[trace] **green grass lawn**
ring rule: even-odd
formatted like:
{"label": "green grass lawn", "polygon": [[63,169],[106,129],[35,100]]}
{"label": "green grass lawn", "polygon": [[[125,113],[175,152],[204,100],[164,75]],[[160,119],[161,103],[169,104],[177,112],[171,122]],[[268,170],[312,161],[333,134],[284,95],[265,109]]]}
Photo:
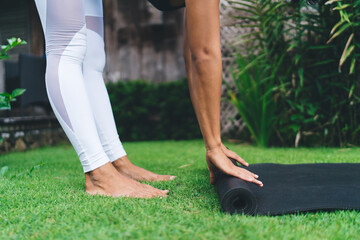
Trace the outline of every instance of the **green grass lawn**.
{"label": "green grass lawn", "polygon": [[[202,141],[165,141],[163,142],[141,142],[124,144],[130,158],[136,164],[161,174],[172,174],[178,176],[176,181],[150,184],[161,189],[170,189],[169,197],[161,199],[132,199],[103,197],[99,196],[93,197],[85,194],[84,179],[81,165],[72,147],[68,145],[49,147],[22,153],[14,153],[0,156],[0,168],[8,165],[8,170],[0,180],[0,239],[122,239],[126,238],[151,239],[360,239],[360,214],[355,211],[339,211],[328,213],[315,213],[299,214],[271,217],[230,216],[221,212],[217,194],[210,184],[204,157],[205,153]],[[272,162],[277,163],[313,163],[360,162],[360,148],[344,149],[331,148],[301,149],[263,149],[250,146],[227,145],[250,163]],[[41,162],[47,164],[31,172],[32,178],[26,174],[10,179],[13,175],[24,172]]]}

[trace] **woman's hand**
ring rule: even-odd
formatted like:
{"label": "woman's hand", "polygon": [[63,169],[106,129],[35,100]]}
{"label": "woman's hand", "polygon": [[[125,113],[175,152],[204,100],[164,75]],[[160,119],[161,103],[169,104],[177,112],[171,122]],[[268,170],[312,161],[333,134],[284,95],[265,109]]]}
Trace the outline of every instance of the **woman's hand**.
{"label": "woman's hand", "polygon": [[228,157],[233,158],[242,164],[248,167],[248,163],[246,162],[240,157],[235,153],[227,149],[222,143],[221,147],[212,149],[207,149],[206,155],[206,159],[208,167],[210,174],[210,183],[213,184],[215,183],[215,172],[216,168],[217,168],[226,174],[234,176],[249,182],[252,182],[262,187],[263,183],[257,179],[259,175],[252,173],[245,169],[237,167],[232,163]]}
{"label": "woman's hand", "polygon": [[221,148],[224,153],[227,157],[235,159],[236,161],[243,165],[247,167],[249,166],[249,164],[234,152],[230,150],[222,143],[221,144]]}

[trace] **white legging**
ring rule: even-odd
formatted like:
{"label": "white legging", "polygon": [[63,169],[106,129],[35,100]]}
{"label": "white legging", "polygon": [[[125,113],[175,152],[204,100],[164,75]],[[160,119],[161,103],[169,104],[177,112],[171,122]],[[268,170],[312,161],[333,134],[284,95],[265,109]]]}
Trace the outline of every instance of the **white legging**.
{"label": "white legging", "polygon": [[105,56],[103,34],[103,17],[102,0],[35,0],[45,34],[47,63],[46,74],[46,86],[51,106],[57,118],[79,156],[84,172],[88,172],[126,155],[117,133],[113,115],[107,91],[104,82],[102,74],[105,63]]}

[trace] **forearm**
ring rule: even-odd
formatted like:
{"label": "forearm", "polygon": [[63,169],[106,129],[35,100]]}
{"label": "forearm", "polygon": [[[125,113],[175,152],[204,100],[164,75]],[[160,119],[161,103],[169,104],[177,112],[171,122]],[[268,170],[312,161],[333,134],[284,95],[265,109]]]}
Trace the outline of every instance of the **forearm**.
{"label": "forearm", "polygon": [[220,108],[221,86],[221,70],[219,75],[219,72],[217,68],[221,65],[221,61],[214,59],[207,61],[194,63],[190,66],[192,70],[191,88],[190,89],[194,107],[196,114],[204,140],[207,149],[209,149],[220,146],[221,142],[220,131]]}
{"label": "forearm", "polygon": [[220,130],[220,106],[221,88],[222,66],[220,46],[219,25],[217,21],[218,15],[212,21],[212,28],[207,29],[200,23],[206,23],[203,18],[200,20],[194,13],[188,11],[186,15],[185,28],[184,55],[187,71],[190,93],[194,108],[207,149],[219,147],[221,143]]}

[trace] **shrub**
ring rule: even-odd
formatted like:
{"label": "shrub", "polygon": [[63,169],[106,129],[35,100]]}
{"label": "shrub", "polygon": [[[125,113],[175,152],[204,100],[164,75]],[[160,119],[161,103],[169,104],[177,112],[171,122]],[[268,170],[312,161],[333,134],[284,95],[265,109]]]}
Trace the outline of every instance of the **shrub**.
{"label": "shrub", "polygon": [[286,50],[287,43],[284,36],[285,23],[286,17],[281,14],[285,11],[286,4],[270,0],[264,0],[262,1],[244,1],[234,2],[237,6],[237,10],[241,12],[248,12],[249,14],[245,16],[241,14],[235,17],[247,23],[244,27],[256,28],[256,31],[251,32],[241,37],[242,44],[246,44],[248,50],[245,54],[237,53],[237,69],[233,71],[233,77],[236,89],[229,91],[230,99],[238,111],[245,123],[257,145],[265,147],[269,145],[269,141],[274,133],[274,128],[277,122],[276,111],[276,102],[274,88],[289,72],[287,67]]}
{"label": "shrub", "polygon": [[124,140],[128,141],[178,139],[192,139],[201,138],[201,134],[191,102],[186,80],[154,84],[145,81],[138,80],[134,81],[121,81],[114,83],[108,83],[107,87],[112,105],[115,119],[120,137]]}
{"label": "shrub", "polygon": [[[335,146],[342,146],[350,144],[359,144],[360,100],[359,92],[360,54],[360,0],[338,0],[320,1],[317,5],[309,6],[304,1],[292,2],[267,0],[259,1],[245,0],[240,2],[234,1],[234,7],[240,13],[236,17],[241,20],[239,27],[252,29],[250,33],[241,37],[243,63],[238,65],[238,69],[234,70],[235,89],[229,89],[230,100],[234,103],[241,102],[245,111],[238,111],[246,123],[256,142],[260,145],[301,145],[312,146],[316,145]],[[246,94],[242,90],[249,86],[247,77],[239,75],[239,73],[250,75],[255,83],[251,90],[258,89],[257,102],[250,93],[251,89],[246,90]],[[255,120],[247,120],[247,115],[257,113]],[[275,114],[266,115],[262,113],[271,113],[274,103],[276,107]],[[250,129],[256,127],[261,130],[256,132]],[[255,139],[269,139],[266,141],[259,141]],[[273,125],[273,129],[265,128]],[[234,104],[238,108],[242,105]]]}

